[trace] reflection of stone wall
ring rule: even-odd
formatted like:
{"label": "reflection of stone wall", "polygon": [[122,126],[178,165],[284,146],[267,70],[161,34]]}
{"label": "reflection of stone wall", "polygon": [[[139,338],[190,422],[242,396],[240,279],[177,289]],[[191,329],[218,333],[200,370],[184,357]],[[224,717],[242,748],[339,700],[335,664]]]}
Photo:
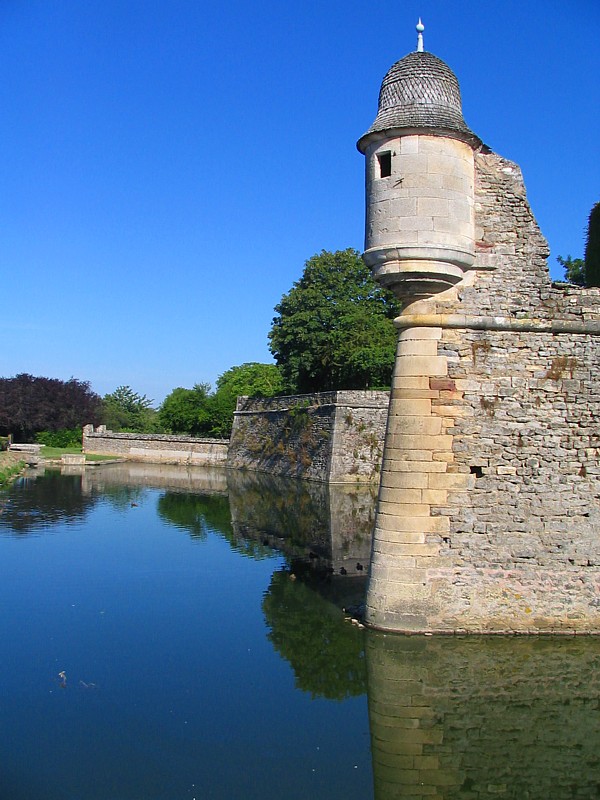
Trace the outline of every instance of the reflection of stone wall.
{"label": "reflection of stone wall", "polygon": [[230,470],[227,478],[233,527],[238,535],[267,541],[273,546],[289,555],[299,557],[312,556],[325,561],[337,574],[343,569],[348,574],[364,574],[368,571],[375,504],[375,490],[370,486],[331,485],[257,473]]}
{"label": "reflection of stone wall", "polygon": [[115,485],[131,487],[152,487],[194,493],[227,494],[227,478],[225,469],[216,467],[186,467],[175,465],[129,462],[104,464],[83,470],[82,487],[85,493],[104,489],[105,487]]}
{"label": "reflection of stone wall", "polygon": [[392,800],[406,797],[442,800],[477,800],[496,796],[513,800],[563,800],[597,797],[600,784],[600,728],[598,722],[600,687],[600,650],[594,638],[498,638],[408,637],[368,632],[366,649],[375,795],[375,800]]}
{"label": "reflection of stone wall", "polygon": [[322,481],[337,482],[378,481],[389,398],[389,392],[361,391],[340,391],[290,397],[260,398],[239,398],[235,415],[227,466]]}
{"label": "reflection of stone wall", "polygon": [[110,431],[93,432],[92,426],[85,426],[83,434],[83,452],[104,455],[113,455],[139,461],[160,462],[175,464],[202,465],[224,464],[227,458],[228,441],[220,440],[158,434],[149,435],[139,434],[114,433]]}

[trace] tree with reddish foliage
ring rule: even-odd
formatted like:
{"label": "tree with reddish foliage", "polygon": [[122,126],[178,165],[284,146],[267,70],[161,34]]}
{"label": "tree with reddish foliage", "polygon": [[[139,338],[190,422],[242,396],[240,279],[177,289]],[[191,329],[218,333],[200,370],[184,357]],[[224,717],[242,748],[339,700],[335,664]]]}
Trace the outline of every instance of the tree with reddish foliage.
{"label": "tree with reddish foliage", "polygon": [[32,441],[39,431],[54,431],[76,428],[88,423],[98,424],[101,418],[102,404],[101,397],[92,391],[89,383],[72,378],[67,381],[52,378],[38,377],[23,373],[11,378],[0,378],[0,434],[14,436],[15,441]]}

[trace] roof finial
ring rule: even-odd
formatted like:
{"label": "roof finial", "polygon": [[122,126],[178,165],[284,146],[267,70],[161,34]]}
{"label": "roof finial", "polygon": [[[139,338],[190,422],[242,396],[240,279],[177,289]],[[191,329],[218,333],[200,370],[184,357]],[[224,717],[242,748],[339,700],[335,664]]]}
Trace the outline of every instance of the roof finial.
{"label": "roof finial", "polygon": [[416,28],[418,34],[417,43],[417,52],[423,52],[424,48],[423,43],[423,36],[424,26],[420,17]]}

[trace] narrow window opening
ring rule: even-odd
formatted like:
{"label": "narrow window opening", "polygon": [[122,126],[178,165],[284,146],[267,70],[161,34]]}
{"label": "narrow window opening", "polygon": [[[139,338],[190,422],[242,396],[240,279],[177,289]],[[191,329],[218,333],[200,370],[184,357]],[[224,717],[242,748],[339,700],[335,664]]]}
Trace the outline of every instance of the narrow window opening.
{"label": "narrow window opening", "polygon": [[481,466],[477,465],[473,465],[471,466],[470,467],[470,473],[475,475],[477,479],[483,477],[483,470]]}
{"label": "narrow window opening", "polygon": [[391,151],[388,151],[377,154],[379,164],[380,176],[382,178],[391,176],[392,172],[392,156]]}

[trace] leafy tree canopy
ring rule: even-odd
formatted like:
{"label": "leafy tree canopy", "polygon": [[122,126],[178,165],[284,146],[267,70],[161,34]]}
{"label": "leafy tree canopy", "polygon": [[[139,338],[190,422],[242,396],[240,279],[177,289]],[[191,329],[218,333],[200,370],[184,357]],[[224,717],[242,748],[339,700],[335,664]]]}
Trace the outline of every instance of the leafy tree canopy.
{"label": "leafy tree canopy", "polygon": [[241,365],[232,367],[225,372],[218,378],[216,392],[210,397],[209,408],[211,419],[210,435],[221,438],[229,438],[238,396],[271,396],[281,393],[283,389],[283,381],[280,369],[274,364],[266,364],[254,362],[248,362]]}
{"label": "leafy tree canopy", "polygon": [[585,286],[585,279],[584,260],[579,258],[573,259],[569,254],[565,260],[560,256],[556,257],[559,264],[564,268],[566,281],[581,286]]}
{"label": "leafy tree canopy", "polygon": [[206,431],[209,424],[208,399],[211,385],[204,383],[197,384],[191,389],[180,387],[176,388],[165,398],[158,412],[160,423],[169,433],[197,436],[207,435]]}
{"label": "leafy tree canopy", "polygon": [[260,395],[269,396],[281,392],[284,383],[277,365],[249,362],[229,369],[220,376],[217,381],[216,391],[211,393],[210,384],[198,384],[192,389],[176,388],[164,401],[159,412],[159,418],[165,429],[173,433],[216,438],[229,438],[232,426],[237,397],[243,395],[255,396]]}
{"label": "leafy tree canopy", "polygon": [[223,373],[217,380],[217,392],[228,392],[237,396],[247,395],[252,396],[271,396],[279,394],[283,389],[283,382],[280,369],[274,364],[267,364],[255,362],[248,362],[241,365],[232,367]]}
{"label": "leafy tree canopy", "polygon": [[393,322],[401,307],[392,293],[379,287],[355,249],[333,252],[323,251],[306,261],[303,275],[275,308],[276,313],[269,336],[271,351],[282,373],[286,390],[300,393],[326,390],[390,386],[394,362],[397,337]]}
{"label": "leafy tree canopy", "polygon": [[584,259],[577,258],[573,259],[569,254],[565,260],[560,255],[556,260],[564,267],[566,280],[577,285],[591,287],[600,287],[600,201],[592,207],[588,221]]}
{"label": "leafy tree canopy", "polygon": [[98,424],[101,416],[102,402],[100,397],[91,390],[89,382],[80,381],[74,378],[64,381],[55,378],[35,377],[29,374],[23,373],[11,378],[0,378],[0,434],[12,433],[17,441],[32,441],[39,431],[55,431],[78,428],[87,423]]}
{"label": "leafy tree canopy", "polygon": [[103,422],[110,431],[130,431],[144,433],[154,433],[160,431],[160,425],[157,413],[152,407],[153,401],[145,395],[141,395],[134,391],[128,385],[118,387],[115,391],[104,396],[103,401]]}

